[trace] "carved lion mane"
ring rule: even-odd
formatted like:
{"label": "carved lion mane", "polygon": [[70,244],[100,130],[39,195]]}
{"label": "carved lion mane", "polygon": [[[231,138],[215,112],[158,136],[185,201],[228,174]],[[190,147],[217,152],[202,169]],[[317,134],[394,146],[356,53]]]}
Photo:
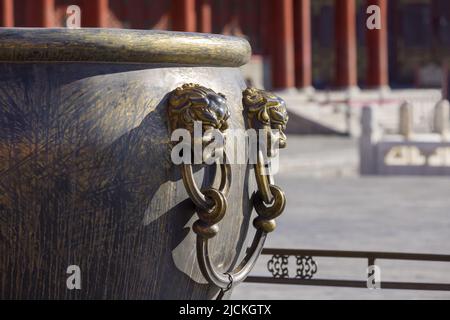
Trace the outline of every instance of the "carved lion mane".
{"label": "carved lion mane", "polygon": [[177,88],[172,92],[169,98],[168,105],[169,120],[172,131],[182,127],[192,132],[193,134],[194,122],[201,121],[203,130],[214,129],[218,129],[222,132],[228,128],[227,120],[230,118],[230,112],[226,103],[226,98],[222,93],[217,93],[210,89],[199,85],[189,83]]}
{"label": "carved lion mane", "polygon": [[243,104],[247,113],[249,124],[250,127],[257,130],[266,127],[279,130],[280,136],[280,148],[283,148],[286,144],[286,139],[285,132],[287,123],[289,119],[285,103],[285,101],[272,93],[254,88],[247,88],[243,93]]}

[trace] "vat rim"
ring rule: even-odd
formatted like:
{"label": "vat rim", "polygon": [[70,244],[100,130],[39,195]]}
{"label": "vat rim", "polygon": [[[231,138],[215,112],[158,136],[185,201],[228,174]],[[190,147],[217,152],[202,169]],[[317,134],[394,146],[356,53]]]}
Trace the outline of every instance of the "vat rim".
{"label": "vat rim", "polygon": [[239,37],[214,34],[178,32],[171,31],[94,28],[71,29],[67,28],[0,28],[0,62],[83,62],[116,63],[161,63],[223,67],[239,67],[247,63],[251,56],[251,47],[246,39]]}

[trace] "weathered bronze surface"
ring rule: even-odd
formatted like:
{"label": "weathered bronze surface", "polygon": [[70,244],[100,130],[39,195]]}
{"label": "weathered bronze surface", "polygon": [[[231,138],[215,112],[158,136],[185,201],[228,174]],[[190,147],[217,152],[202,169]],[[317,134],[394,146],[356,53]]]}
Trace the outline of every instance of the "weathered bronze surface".
{"label": "weathered bronze surface", "polygon": [[[275,219],[283,213],[286,203],[286,198],[284,193],[279,186],[274,185],[273,176],[266,166],[271,164],[268,160],[272,155],[272,146],[277,146],[277,148],[285,148],[287,144],[285,132],[288,119],[288,115],[284,100],[270,92],[254,88],[247,88],[243,93],[243,103],[247,116],[247,122],[249,127],[256,130],[263,130],[268,153],[264,154],[262,149],[258,148],[257,158],[257,162],[254,166],[255,174],[258,190],[253,198],[253,202],[255,209],[259,216],[255,219],[253,223],[256,228],[262,230],[267,233],[274,231],[276,227]],[[274,139],[278,139],[274,145]],[[277,134],[273,134],[274,129]]]}
{"label": "weathered bronze surface", "polygon": [[287,123],[289,119],[286,107],[284,100],[274,94],[264,90],[253,88],[247,88],[243,93],[243,103],[246,109],[248,116],[248,126],[257,130],[262,129],[274,129],[278,131],[280,135],[278,143],[279,148],[285,148],[287,140],[285,134]]}
{"label": "weathered bronze surface", "polygon": [[[253,267],[262,250],[267,234],[275,229],[275,219],[284,211],[286,200],[284,192],[274,184],[270,173],[263,176],[262,167],[266,162],[261,151],[258,151],[258,160],[255,166],[255,175],[259,190],[253,194],[253,204],[259,216],[253,222],[257,230],[250,247],[242,261],[236,267],[226,271],[219,271],[211,260],[210,242],[220,231],[218,224],[227,214],[231,214],[228,209],[228,193],[233,177],[231,165],[226,162],[226,148],[223,149],[224,156],[219,161],[220,171],[216,169],[216,176],[220,175],[220,186],[216,188],[211,186],[199,189],[193,175],[191,160],[180,165],[184,185],[196,209],[199,219],[193,224],[193,230],[197,235],[197,255],[198,263],[203,275],[208,282],[222,289],[219,298],[236,285],[245,280]],[[202,132],[209,129],[215,130],[216,134],[223,135],[228,126],[229,112],[225,96],[210,89],[196,84],[185,84],[172,92],[169,97],[168,108],[169,123],[171,131],[182,129],[188,130],[190,135],[195,134],[194,123],[201,123]],[[265,129],[264,136],[269,139],[273,136],[268,134],[273,130],[285,129],[288,120],[284,101],[276,96],[261,90],[250,88],[243,91],[243,102],[250,129]],[[282,146],[286,146],[286,139],[283,132]],[[186,152],[193,153],[190,147]],[[206,143],[202,137],[201,143]]]}
{"label": "weathered bronze surface", "polygon": [[[237,67],[248,59],[249,47],[245,40],[218,36],[136,31],[82,30],[0,29],[0,132],[0,299],[206,299],[215,297],[220,290],[205,280],[197,263],[195,234],[190,229],[195,220],[196,209],[185,190],[180,172],[170,159],[171,144],[167,113],[168,94],[185,83],[195,83],[225,95],[230,114],[227,120],[229,128],[245,128],[241,95],[246,86],[238,69],[223,66]],[[243,251],[252,210],[251,196],[255,190],[253,179],[248,165],[231,165],[230,170],[233,178],[229,187],[227,213],[220,223],[220,232],[208,243],[211,262],[222,272],[233,269]],[[215,173],[201,166],[192,166],[193,176],[200,188],[210,185]],[[67,267],[78,265],[81,271],[81,290],[69,290],[66,285]]]}
{"label": "weathered bronze surface", "polygon": [[[210,89],[196,84],[185,84],[177,88],[170,94],[168,101],[168,112],[169,124],[171,131],[179,129],[184,129],[188,130],[194,142],[194,122],[201,124],[201,132],[199,132],[203,141],[207,130],[215,129],[220,136],[229,126],[228,121],[230,113],[225,96]],[[181,164],[181,172],[184,184],[188,194],[197,208],[197,214],[200,218],[193,224],[193,231],[198,234],[204,237],[209,238],[216,236],[219,230],[218,223],[224,218],[228,205],[227,198],[232,179],[231,174],[231,165],[224,163],[220,164],[221,172],[219,185],[217,188],[211,187],[203,187],[201,191],[193,177],[192,161],[190,162]],[[207,142],[201,141],[202,148]],[[190,152],[193,153],[193,148],[190,148]]]}
{"label": "weathered bronze surface", "polygon": [[196,84],[186,84],[174,90],[170,96],[168,106],[168,113],[171,130],[175,130],[180,128],[189,130],[193,134],[195,121],[202,123],[202,129],[205,131],[209,129],[218,129],[222,132],[228,128],[228,120],[230,116],[230,112],[226,103],[226,98],[222,93],[217,93],[210,89]]}
{"label": "weathered bronze surface", "polygon": [[158,31],[149,31],[114,29],[78,29],[56,28],[48,29],[26,28],[0,28],[0,61],[19,61],[28,62],[32,61],[97,62],[124,63],[168,63],[223,67],[238,67],[248,62],[251,54],[251,49],[249,44],[245,39],[220,35]]}

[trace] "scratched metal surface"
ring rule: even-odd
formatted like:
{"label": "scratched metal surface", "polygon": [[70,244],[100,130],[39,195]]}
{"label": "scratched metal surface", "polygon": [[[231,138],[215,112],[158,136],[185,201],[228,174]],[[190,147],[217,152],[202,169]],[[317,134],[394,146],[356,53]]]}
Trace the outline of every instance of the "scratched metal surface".
{"label": "scratched metal surface", "polygon": [[[195,218],[195,213],[182,184],[179,172],[171,163],[166,113],[166,95],[177,86],[187,82],[200,83],[226,95],[231,111],[231,128],[244,128],[241,99],[244,83],[238,69],[206,67],[171,67],[160,65],[69,63],[0,63],[0,298],[57,299],[203,299],[212,297],[218,292],[205,283],[197,266],[195,252],[195,238],[190,228]],[[229,213],[220,225],[222,231],[213,242],[214,262],[224,269],[233,264],[241,251],[250,221],[249,190],[253,186],[247,166],[234,165]],[[82,284],[81,290],[66,290],[66,270],[69,265],[80,265]],[[200,180],[202,173],[199,169],[197,175]]]}
{"label": "scratched metal surface", "polygon": [[249,61],[251,54],[250,44],[244,38],[212,34],[177,32],[153,30],[140,30],[89,28],[76,29],[60,28],[0,28],[0,61],[12,61],[35,62],[39,61],[125,63],[165,63],[223,67],[240,67]]}

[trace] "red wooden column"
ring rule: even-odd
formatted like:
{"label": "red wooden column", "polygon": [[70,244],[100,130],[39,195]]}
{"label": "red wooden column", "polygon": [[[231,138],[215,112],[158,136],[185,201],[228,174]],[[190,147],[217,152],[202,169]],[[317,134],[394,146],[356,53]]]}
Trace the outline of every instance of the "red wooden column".
{"label": "red wooden column", "polygon": [[54,0],[28,0],[26,4],[26,25],[30,27],[54,27],[55,9],[55,4]]}
{"label": "red wooden column", "polygon": [[219,4],[220,15],[218,18],[220,29],[222,34],[228,34],[229,26],[232,16],[232,5],[231,7],[232,2],[230,1],[220,1]]}
{"label": "red wooden column", "polygon": [[388,45],[387,22],[387,0],[367,0],[367,6],[376,5],[380,8],[380,13],[381,29],[367,29],[366,33],[367,43],[367,55],[368,59],[367,76],[367,86],[380,89],[389,87],[388,72]]}
{"label": "red wooden column", "polygon": [[104,28],[108,26],[109,6],[108,0],[84,0],[81,9],[81,22],[83,27],[95,27]]}
{"label": "red wooden column", "polygon": [[14,9],[13,0],[0,0],[0,27],[13,27],[14,25]]}
{"label": "red wooden column", "polygon": [[133,0],[132,2],[128,4],[128,19],[130,23],[130,27],[133,29],[145,29],[146,21],[146,4],[144,0]]}
{"label": "red wooden column", "polygon": [[261,14],[259,25],[258,24],[259,30],[259,37],[262,43],[262,53],[267,56],[270,56],[272,46],[271,42],[273,37],[273,33],[271,29],[272,29],[270,21],[271,21],[271,0],[260,0],[260,16]]}
{"label": "red wooden column", "polygon": [[295,76],[294,41],[293,5],[293,0],[272,0],[272,11],[271,15],[273,26],[273,32],[271,35],[273,44],[271,48],[272,64],[272,85],[274,89],[284,89],[293,88],[295,85]]}
{"label": "red wooden column", "polygon": [[311,6],[310,0],[294,0],[294,5],[295,49],[295,83],[297,88],[304,90],[312,90],[312,72],[311,25]]}
{"label": "red wooden column", "polygon": [[198,0],[198,11],[199,15],[198,20],[198,29],[200,32],[207,33],[211,33],[212,31],[212,17],[211,0]]}
{"label": "red wooden column", "polygon": [[195,32],[196,30],[196,19],[195,0],[171,0],[171,16],[172,30],[176,31]]}
{"label": "red wooden column", "polygon": [[345,89],[357,88],[357,59],[356,36],[356,11],[355,0],[335,0],[335,32],[336,60],[335,79],[337,87]]}

